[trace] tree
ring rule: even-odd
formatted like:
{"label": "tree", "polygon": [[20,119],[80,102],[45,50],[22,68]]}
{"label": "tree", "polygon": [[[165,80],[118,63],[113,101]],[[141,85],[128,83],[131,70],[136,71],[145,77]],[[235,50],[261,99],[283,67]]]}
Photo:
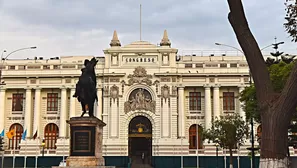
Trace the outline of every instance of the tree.
{"label": "tree", "polygon": [[206,130],[203,134],[203,139],[207,139],[219,144],[221,146],[220,147],[224,148],[229,149],[230,155],[230,167],[232,168],[233,167],[233,163],[232,159],[233,153],[232,149],[234,149],[239,143],[239,145],[244,143],[244,137],[245,139],[248,135],[248,127],[244,121],[238,114],[234,114],[234,115],[221,116],[220,119],[216,118],[212,123],[212,125],[211,129]]}
{"label": "tree", "polygon": [[297,19],[296,21],[297,15],[297,5],[296,0],[286,0],[285,4],[286,6],[286,13],[287,13],[285,18],[286,22],[284,24],[286,30],[292,38],[292,41],[297,42]]}
{"label": "tree", "polygon": [[[274,90],[278,92],[281,92],[284,87],[284,86],[295,63],[293,60],[289,61],[288,62],[286,57],[282,57],[281,61],[277,63],[272,63],[271,59],[267,59],[266,63],[270,76]],[[261,123],[261,118],[256,95],[256,89],[254,85],[253,84],[250,86],[245,88],[240,94],[240,101],[243,102],[243,108],[246,114],[247,120],[249,120],[251,116],[255,119],[256,122]]]}
{"label": "tree", "polygon": [[261,116],[262,134],[260,168],[288,167],[289,163],[287,155],[288,138],[288,129],[292,117],[296,110],[297,102],[297,64],[294,65],[286,83],[282,91],[280,92],[274,90],[263,56],[257,43],[250,29],[246,18],[241,0],[227,0],[230,11],[228,17],[230,23],[236,35],[236,37],[244,53],[253,77],[254,84],[256,89],[256,95],[258,103],[258,108]]}

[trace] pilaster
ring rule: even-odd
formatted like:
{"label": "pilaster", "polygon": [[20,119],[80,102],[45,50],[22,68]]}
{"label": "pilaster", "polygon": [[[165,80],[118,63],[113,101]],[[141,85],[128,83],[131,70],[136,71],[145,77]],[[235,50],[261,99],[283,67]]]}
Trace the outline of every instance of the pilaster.
{"label": "pilaster", "polygon": [[33,130],[33,135],[34,135],[36,131],[38,136],[40,135],[40,132],[41,128],[39,126],[41,125],[40,120],[41,103],[41,90],[40,88],[36,88],[35,91],[35,96],[34,111],[34,115]]}
{"label": "pilaster", "polygon": [[185,119],[184,112],[185,114],[184,107],[184,87],[178,87],[178,133],[179,137],[184,137],[185,135]]}
{"label": "pilaster", "polygon": [[204,92],[205,95],[204,97],[205,105],[204,103],[205,107],[205,128],[208,129],[211,127],[212,112],[211,111],[211,97],[210,86],[206,85],[204,86],[205,90],[205,94]]}
{"label": "pilaster", "polygon": [[27,136],[30,137],[32,136],[31,126],[32,120],[32,90],[33,89],[29,88],[25,90],[27,91],[26,92],[25,103],[26,101],[25,110],[25,116],[24,121],[25,119],[24,126],[24,131],[27,130]]}
{"label": "pilaster", "polygon": [[6,102],[5,98],[6,90],[1,88],[0,91],[0,133],[4,130],[5,126],[5,100]]}
{"label": "pilaster", "polygon": [[66,135],[66,120],[67,104],[67,92],[66,88],[62,88],[61,91],[61,101],[60,118],[60,122],[59,133],[59,137],[65,137]]}

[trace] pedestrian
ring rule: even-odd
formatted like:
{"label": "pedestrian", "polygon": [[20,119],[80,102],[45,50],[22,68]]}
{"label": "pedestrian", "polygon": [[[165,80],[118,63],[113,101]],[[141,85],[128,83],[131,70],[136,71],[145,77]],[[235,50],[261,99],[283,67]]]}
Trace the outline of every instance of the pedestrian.
{"label": "pedestrian", "polygon": [[142,158],[142,162],[144,165],[144,158],[145,160],[144,156],[144,152],[143,151],[141,158]]}

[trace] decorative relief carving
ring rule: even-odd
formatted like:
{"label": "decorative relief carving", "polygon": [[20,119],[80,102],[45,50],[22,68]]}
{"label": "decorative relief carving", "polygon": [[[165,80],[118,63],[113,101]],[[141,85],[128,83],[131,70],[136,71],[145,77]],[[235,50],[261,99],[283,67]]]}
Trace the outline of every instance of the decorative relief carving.
{"label": "decorative relief carving", "polygon": [[172,86],[172,95],[177,95],[177,86]]}
{"label": "decorative relief carving", "polygon": [[157,80],[155,81],[154,81],[153,85],[156,85],[156,93],[158,94],[159,83],[161,83]]}
{"label": "decorative relief carving", "polygon": [[124,103],[124,112],[126,113],[130,111],[141,110],[145,110],[153,112],[155,112],[156,104],[156,102],[152,100],[152,96],[151,95],[147,90],[138,88],[140,89],[136,89],[129,95],[129,99],[128,101]]}
{"label": "decorative relief carving", "polygon": [[176,78],[172,78],[172,82],[176,82]]}
{"label": "decorative relief carving", "polygon": [[124,93],[125,81],[123,80],[121,81],[122,91],[122,96]]}
{"label": "decorative relief carving", "polygon": [[134,84],[134,83],[138,83],[139,84],[144,83],[150,86],[152,85],[152,75],[147,74],[147,72],[144,67],[139,66],[137,67],[136,67],[133,73],[133,76],[132,74],[128,75],[128,78],[130,78],[128,81],[128,85],[130,86]]}
{"label": "decorative relief carving", "polygon": [[103,90],[104,90],[104,95],[108,95],[109,91],[109,86],[105,86]]}
{"label": "decorative relief carving", "polygon": [[214,81],[215,83],[215,78],[209,78],[209,81],[213,83]]}
{"label": "decorative relief carving", "polygon": [[107,83],[109,82],[109,78],[104,78],[104,82]]}
{"label": "decorative relief carving", "polygon": [[112,100],[113,98],[114,102],[116,98],[117,100],[119,97],[119,87],[115,85],[113,85],[110,89],[110,96]]}
{"label": "decorative relief carving", "polygon": [[165,84],[165,85],[161,87],[161,98],[166,100],[165,101],[166,103],[166,101],[170,96],[170,87]]}

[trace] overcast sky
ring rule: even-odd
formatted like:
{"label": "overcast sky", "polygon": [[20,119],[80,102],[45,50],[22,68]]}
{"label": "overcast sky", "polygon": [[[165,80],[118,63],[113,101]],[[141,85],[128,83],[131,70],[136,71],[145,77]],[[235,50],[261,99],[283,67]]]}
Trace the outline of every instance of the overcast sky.
{"label": "overcast sky", "polygon": [[[114,30],[116,30],[123,46],[135,41],[139,41],[139,5],[142,4],[142,40],[148,41],[154,44],[160,43],[164,30],[167,29],[169,37],[172,43],[172,47],[178,48],[180,53],[185,50],[230,50],[230,49],[214,45],[215,42],[225,43],[237,47],[239,47],[233,31],[227,19],[228,9],[227,0],[149,0],[45,0],[0,0],[0,51],[7,50],[7,53],[16,49],[31,46],[37,46],[37,50],[26,50],[15,53],[9,58],[32,58],[36,56],[50,57],[68,55],[86,55],[103,56],[102,50],[108,48]],[[286,42],[280,48],[287,53],[296,53],[296,44],[292,42],[285,31],[283,26],[285,11],[284,0],[243,0],[250,27],[260,46],[263,47],[273,43],[275,35],[279,41]]]}

